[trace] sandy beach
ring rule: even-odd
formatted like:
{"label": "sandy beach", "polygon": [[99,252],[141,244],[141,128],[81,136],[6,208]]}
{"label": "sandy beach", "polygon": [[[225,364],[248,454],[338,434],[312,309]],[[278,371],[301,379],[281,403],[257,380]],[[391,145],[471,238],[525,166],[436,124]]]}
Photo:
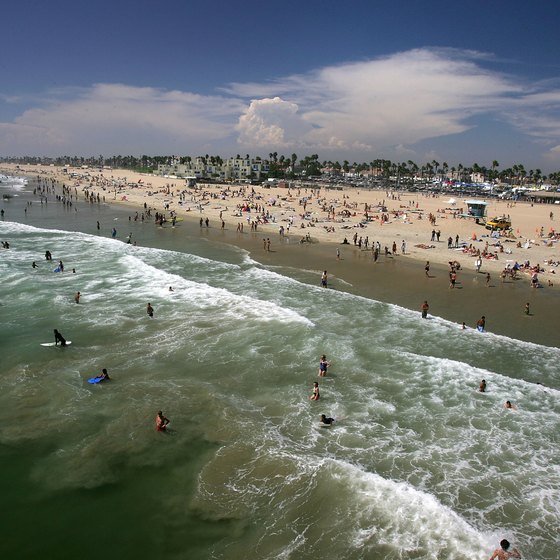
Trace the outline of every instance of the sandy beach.
{"label": "sandy beach", "polygon": [[[527,301],[531,303],[531,314],[538,317],[538,331],[553,329],[553,310],[559,305],[557,276],[560,257],[557,240],[548,236],[557,226],[556,206],[487,199],[487,218],[505,215],[511,218],[513,233],[510,237],[489,236],[491,232],[471,219],[459,217],[466,206],[460,197],[452,203],[449,196],[346,188],[339,190],[325,188],[198,184],[195,188],[186,186],[185,180],[135,173],[125,170],[99,170],[70,169],[64,174],[61,169],[43,166],[5,166],[1,172],[53,180],[69,189],[81,201],[88,195],[92,201],[131,208],[130,219],[153,221],[156,211],[170,220],[175,215],[178,227],[199,228],[203,235],[247,249],[254,259],[265,264],[311,270],[318,274],[327,269],[331,285],[381,300],[416,309],[427,299],[434,314],[473,326],[482,313],[492,317],[492,329],[520,338],[541,341],[541,334],[527,334],[527,323],[510,320],[522,312]],[[523,266],[514,279],[502,273],[516,264]],[[450,262],[457,264],[455,288],[450,287]],[[538,289],[531,289],[531,277],[538,265]],[[549,344],[555,340],[552,332],[546,338]],[[478,274],[476,264],[479,253],[481,264]],[[427,261],[431,264],[427,275],[425,270]],[[380,252],[375,260],[375,246]]]}

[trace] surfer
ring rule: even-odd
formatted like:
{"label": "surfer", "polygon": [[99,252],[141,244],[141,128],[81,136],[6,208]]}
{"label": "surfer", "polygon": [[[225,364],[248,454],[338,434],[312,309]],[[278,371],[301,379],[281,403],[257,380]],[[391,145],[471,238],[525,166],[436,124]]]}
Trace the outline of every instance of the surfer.
{"label": "surfer", "polygon": [[45,253],[45,259],[48,261],[52,261],[52,256],[50,252],[50,251],[47,250]]}
{"label": "surfer", "polygon": [[153,308],[151,305],[151,303],[148,303],[146,309],[148,316],[153,318],[154,309]]}
{"label": "surfer", "polygon": [[35,261],[33,261],[32,266],[32,268],[37,268],[37,265]]}
{"label": "surfer", "polygon": [[59,260],[59,264],[58,266],[60,270],[60,272],[64,272],[64,265],[62,261],[63,260]]}
{"label": "surfer", "polygon": [[57,329],[54,329],[55,342],[55,346],[57,346],[60,341],[60,347],[65,347],[66,345],[66,341],[65,339]]}
{"label": "surfer", "polygon": [[331,364],[327,361],[326,356],[327,355],[322,355],[320,359],[319,366],[319,376],[326,376],[328,368]]}
{"label": "surfer", "polygon": [[484,332],[485,330],[485,316],[483,316],[477,321],[476,326],[476,327],[480,332]]}
{"label": "surfer", "polygon": [[326,415],[325,414],[321,414],[320,422],[325,425],[332,425],[335,421],[335,419],[330,417],[326,417]]}
{"label": "surfer", "polygon": [[485,379],[482,379],[479,386],[479,392],[484,392],[486,391],[486,387],[487,385]]}
{"label": "surfer", "polygon": [[421,315],[423,319],[426,319],[427,317],[428,312],[429,308],[429,304],[428,304],[427,300],[425,300],[421,307]]}
{"label": "surfer", "polygon": [[78,290],[75,295],[74,298],[75,303],[77,303],[77,305],[80,301],[81,294]]}
{"label": "surfer", "polygon": [[313,387],[313,391],[311,397],[310,395],[310,400],[315,400],[313,401],[319,400],[320,396],[319,390],[319,386],[318,382],[314,382]]}
{"label": "surfer", "polygon": [[166,431],[167,427],[170,422],[169,419],[164,416],[162,411],[158,411],[155,421],[157,431]]}
{"label": "surfer", "polygon": [[506,539],[500,540],[500,548],[495,550],[489,560],[506,560],[510,558],[521,558],[521,555],[517,548],[513,548],[512,550],[508,552],[510,545],[509,541]]}

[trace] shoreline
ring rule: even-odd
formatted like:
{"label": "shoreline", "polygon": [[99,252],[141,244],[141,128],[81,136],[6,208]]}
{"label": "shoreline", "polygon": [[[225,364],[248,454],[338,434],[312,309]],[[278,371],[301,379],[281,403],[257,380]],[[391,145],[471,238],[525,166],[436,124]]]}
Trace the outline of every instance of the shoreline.
{"label": "shoreline", "polygon": [[[519,279],[502,281],[499,273],[504,261],[484,263],[482,272],[477,274],[471,258],[466,259],[460,251],[448,250],[445,241],[435,242],[436,250],[423,250],[412,246],[405,254],[385,255],[383,250],[375,263],[372,251],[356,248],[347,232],[354,234],[357,230],[363,237],[362,228],[341,230],[336,226],[352,222],[332,222],[337,229],[333,235],[321,230],[324,222],[302,228],[293,228],[289,235],[278,235],[279,226],[288,224],[279,217],[288,214],[287,207],[298,208],[293,199],[277,209],[277,221],[257,227],[257,231],[249,231],[245,222],[243,233],[237,231],[237,224],[247,216],[233,215],[232,201],[208,197],[202,212],[188,211],[176,204],[176,196],[150,196],[146,194],[147,186],[137,193],[129,186],[124,200],[114,199],[98,185],[72,184],[51,173],[46,175],[73,189],[77,189],[79,203],[87,204],[81,191],[86,189],[105,198],[106,205],[141,213],[145,205],[161,212],[174,208],[179,219],[176,230],[192,235],[206,236],[212,242],[221,242],[247,250],[252,259],[266,266],[282,268],[282,274],[320,285],[321,272],[327,269],[330,287],[387,303],[395,304],[418,312],[423,301],[428,300],[430,307],[430,314],[460,324],[464,321],[472,329],[481,315],[486,315],[489,332],[550,346],[558,346],[555,330],[556,314],[560,309],[560,295],[552,272],[544,277],[551,277],[555,286],[531,289],[529,275],[520,274]],[[366,226],[364,234],[379,234],[384,246],[380,230],[384,230],[397,241],[404,237],[419,236],[430,226],[426,220],[422,223],[404,224],[397,229],[390,224]],[[455,256],[462,264],[455,289],[449,289],[449,256]],[[203,190],[216,196],[225,186],[202,185]],[[358,193],[348,191],[338,195],[351,205]],[[426,255],[430,257],[430,278],[426,277],[424,270]],[[210,227],[199,227],[200,216],[210,219]],[[303,234],[310,233],[313,242],[299,243]],[[345,234],[351,244],[342,246],[338,238]],[[271,251],[264,250],[263,238],[271,240]],[[383,195],[378,191],[368,192],[370,200]],[[524,315],[524,306],[529,301],[532,315]],[[265,211],[272,213],[275,205],[263,204]],[[402,203],[413,193],[400,193]],[[487,288],[485,274],[488,270],[492,276]],[[225,222],[223,230],[219,220],[220,210]],[[255,189],[261,200],[265,189]],[[38,173],[20,173],[35,179]],[[270,193],[277,194],[278,189],[266,189]],[[310,198],[310,204],[316,206],[316,200]],[[426,201],[437,204],[438,198]],[[336,255],[337,248],[340,252],[340,260]],[[153,227],[153,219],[146,225]]]}

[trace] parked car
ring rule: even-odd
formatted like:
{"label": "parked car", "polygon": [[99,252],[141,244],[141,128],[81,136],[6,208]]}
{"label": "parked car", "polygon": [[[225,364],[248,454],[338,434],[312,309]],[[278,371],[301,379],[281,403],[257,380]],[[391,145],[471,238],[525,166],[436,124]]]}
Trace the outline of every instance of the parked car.
{"label": "parked car", "polygon": [[487,229],[511,229],[511,220],[505,217],[496,217],[488,221],[487,221],[485,225]]}

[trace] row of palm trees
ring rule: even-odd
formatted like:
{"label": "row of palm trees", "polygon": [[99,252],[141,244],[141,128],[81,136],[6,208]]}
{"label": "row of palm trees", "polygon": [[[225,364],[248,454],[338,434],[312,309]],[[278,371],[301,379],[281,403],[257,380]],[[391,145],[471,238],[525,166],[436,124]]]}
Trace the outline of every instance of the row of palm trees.
{"label": "row of palm trees", "polygon": [[[264,160],[269,166],[269,177],[292,178],[299,175],[310,176],[320,176],[326,173],[333,175],[348,173],[359,175],[367,174],[388,178],[392,177],[404,182],[411,181],[415,178],[422,180],[455,180],[468,182],[475,175],[485,181],[500,181],[514,185],[537,184],[547,181],[556,184],[560,184],[560,171],[551,173],[546,177],[539,168],[527,171],[522,163],[501,170],[499,161],[493,160],[489,167],[475,163],[467,167],[461,163],[450,167],[447,162],[440,163],[436,159],[419,165],[411,160],[404,162],[396,162],[386,159],[375,159],[369,162],[359,162],[325,160],[321,162],[317,154],[308,155],[298,161],[297,153],[293,153],[289,156],[271,152],[268,160]],[[66,155],[53,158],[27,156],[15,158],[2,158],[2,161],[29,164],[53,164],[63,166],[75,166],[101,167],[106,166],[150,172],[157,170],[158,165],[168,165],[172,163],[188,164],[194,159],[190,156],[124,156],[119,155],[107,157],[102,155],[89,157],[70,156]],[[219,166],[225,161],[218,155],[196,156],[202,159],[206,164]],[[247,154],[243,158],[238,153],[236,158],[249,160],[251,155]],[[260,156],[256,156],[255,161],[263,161]]]}

